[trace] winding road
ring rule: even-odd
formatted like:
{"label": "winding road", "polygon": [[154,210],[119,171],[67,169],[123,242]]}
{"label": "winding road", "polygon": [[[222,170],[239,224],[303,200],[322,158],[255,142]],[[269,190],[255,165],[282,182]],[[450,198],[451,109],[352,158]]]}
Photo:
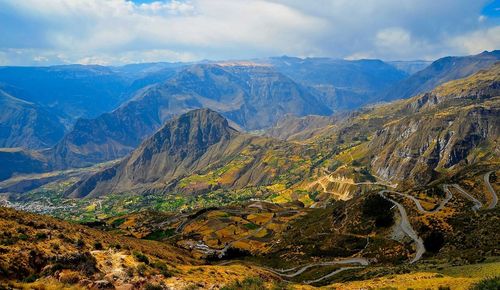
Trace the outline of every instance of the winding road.
{"label": "winding road", "polygon": [[[421,259],[422,255],[426,252],[425,247],[422,238],[418,236],[418,235],[412,227],[409,221],[406,211],[402,205],[394,200],[385,196],[385,193],[396,193],[401,195],[406,196],[406,195],[400,193],[387,190],[383,190],[379,192],[380,196],[394,204],[398,209],[400,213],[401,217],[401,222],[400,226],[404,233],[410,237],[414,241],[416,245],[416,251],[415,256],[410,262],[410,264],[414,263]],[[416,204],[420,205],[420,203],[415,199]]]}
{"label": "winding road", "polygon": [[312,280],[305,281],[302,283],[307,284],[311,284],[319,282],[323,280],[331,277],[337,274],[346,270],[355,269],[359,269],[364,267],[356,266],[358,267],[343,267],[336,270],[328,274],[316,279]]}
{"label": "winding road", "polygon": [[[378,192],[379,195],[393,204],[397,207],[401,217],[401,222],[400,226],[403,232],[413,240],[416,246],[415,257],[408,263],[412,264],[420,260],[426,251],[423,240],[413,228],[409,221],[407,213],[403,205],[389,197],[385,194],[396,194],[409,199],[413,201],[418,212],[424,214],[432,214],[441,211],[453,197],[453,194],[448,187],[454,187],[457,191],[468,199],[473,202],[473,210],[477,212],[483,205],[480,201],[468,193],[457,184],[444,184],[443,188],[445,192],[445,196],[433,210],[426,210],[422,205],[418,199],[413,196],[391,190],[382,190]],[[263,267],[265,269],[284,278],[293,278],[302,274],[313,267],[320,267],[338,265],[354,265],[339,268],[314,280],[303,281],[304,284],[313,284],[329,278],[341,272],[352,269],[358,269],[363,268],[369,265],[369,261],[361,257],[355,257],[353,258],[340,259],[331,261],[311,263],[287,269],[279,269]],[[498,196],[489,181],[492,170],[484,175],[484,181],[488,189],[492,196],[492,200],[488,207],[490,209],[495,208],[498,202]],[[247,238],[261,230],[264,225],[248,235],[238,240]],[[215,250],[220,253],[224,253],[231,244],[230,242],[223,250]],[[219,265],[225,265],[236,261],[227,261]],[[361,184],[367,183],[357,183],[356,185]]]}
{"label": "winding road", "polygon": [[[440,211],[451,199],[453,195],[449,188],[451,185],[474,204],[472,208],[475,211],[479,210],[483,205],[480,201],[467,192],[457,184],[444,184],[443,188],[446,194],[445,198],[441,201],[437,207],[430,211],[423,208],[419,200],[410,195],[390,190],[383,190],[379,192],[380,196],[394,204],[398,209],[402,218],[400,226],[404,233],[410,237],[416,243],[416,251],[415,256],[409,263],[414,263],[420,259],[426,250],[422,239],[411,226],[405,209],[401,204],[385,195],[385,193],[393,193],[408,198],[414,202],[418,211],[425,214],[431,214]],[[498,197],[489,181],[490,174],[494,171],[490,171],[484,175],[485,184],[492,195],[492,201],[487,209],[491,209],[495,207],[498,201]]]}
{"label": "winding road", "polygon": [[498,197],[489,180],[491,173],[493,173],[493,171],[490,171],[484,175],[484,181],[488,189],[492,195],[492,200],[489,206],[488,205],[488,209],[492,209],[497,206],[498,201]]}
{"label": "winding road", "polygon": [[[368,266],[369,264],[368,260],[364,258],[348,258],[344,259],[340,259],[326,262],[310,263],[302,266],[299,266],[287,269],[281,269],[265,268],[274,273],[283,277],[292,278],[301,274],[307,270],[314,267],[325,266],[339,265],[348,264],[358,264],[362,266]],[[284,273],[295,271],[289,275]]]}
{"label": "winding road", "polygon": [[473,208],[472,206],[473,211],[476,211],[480,209],[483,205],[480,201],[468,193],[457,184],[452,184],[452,186],[456,189],[468,199],[474,203]]}

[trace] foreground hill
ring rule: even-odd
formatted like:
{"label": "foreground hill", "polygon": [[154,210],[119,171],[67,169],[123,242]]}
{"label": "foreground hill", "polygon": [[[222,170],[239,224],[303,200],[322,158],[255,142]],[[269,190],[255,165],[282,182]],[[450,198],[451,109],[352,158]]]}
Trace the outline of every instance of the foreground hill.
{"label": "foreground hill", "polygon": [[5,289],[161,289],[209,288],[215,286],[220,287],[248,277],[261,277],[271,284],[279,282],[277,277],[257,267],[237,265],[222,267],[204,264],[202,260],[195,260],[186,251],[164,243],[127,237],[114,233],[105,232],[44,216],[22,212],[0,207],[0,288]]}

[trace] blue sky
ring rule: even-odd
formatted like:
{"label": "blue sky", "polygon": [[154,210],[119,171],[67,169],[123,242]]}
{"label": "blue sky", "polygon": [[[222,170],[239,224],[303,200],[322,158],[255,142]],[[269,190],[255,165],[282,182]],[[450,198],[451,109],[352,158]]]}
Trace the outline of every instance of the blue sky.
{"label": "blue sky", "polygon": [[95,64],[117,64],[158,61],[191,61],[203,59],[240,59],[284,55],[290,55],[303,57],[320,56],[349,59],[378,58],[389,60],[434,59],[448,55],[461,55],[474,54],[486,50],[500,49],[500,1],[476,0],[316,0],[312,1],[296,0],[167,0],[161,1],[129,0],[0,0],[0,65],[43,65],[72,63]]}

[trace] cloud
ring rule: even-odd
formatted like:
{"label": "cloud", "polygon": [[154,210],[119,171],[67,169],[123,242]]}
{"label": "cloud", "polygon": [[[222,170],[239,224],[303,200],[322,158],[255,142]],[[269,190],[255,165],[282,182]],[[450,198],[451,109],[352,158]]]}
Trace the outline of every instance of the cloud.
{"label": "cloud", "polygon": [[249,58],[284,54],[302,56],[327,56],[341,58],[367,57],[393,59],[434,58],[449,54],[465,54],[474,51],[500,47],[500,42],[494,34],[500,26],[497,19],[481,16],[481,10],[489,1],[447,0],[377,0],[317,0],[313,2],[298,0],[185,0],[155,1],[146,4],[122,0],[0,0],[0,50],[3,63],[22,64],[79,62],[108,64],[147,61],[171,61],[180,60]]}
{"label": "cloud", "polygon": [[487,29],[474,31],[465,35],[461,35],[451,39],[449,45],[451,47],[459,48],[460,51],[464,51],[468,54],[476,54],[481,52],[485,50],[492,50],[500,48],[500,26]]}

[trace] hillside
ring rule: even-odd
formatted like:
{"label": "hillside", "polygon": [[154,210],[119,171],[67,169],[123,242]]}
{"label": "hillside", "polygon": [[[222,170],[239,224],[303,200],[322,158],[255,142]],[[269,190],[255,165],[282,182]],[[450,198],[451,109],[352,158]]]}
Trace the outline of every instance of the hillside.
{"label": "hillside", "polygon": [[[200,193],[228,188],[233,190],[271,184],[284,180],[296,180],[308,172],[311,163],[304,160],[309,154],[302,146],[283,143],[270,139],[244,134],[233,129],[221,115],[209,109],[200,109],[191,111],[169,121],[151,137],[147,139],[125,159],[115,166],[97,174],[77,184],[68,190],[70,195],[79,197],[89,195],[96,196],[104,194],[127,192],[144,193],[163,192]],[[298,164],[284,164],[288,158],[294,158]],[[300,157],[301,153],[306,155]]]}
{"label": "hillside", "polygon": [[50,110],[24,100],[19,99],[0,89],[0,147],[21,147],[35,149],[46,148],[52,146],[61,139],[65,132],[65,128],[62,123],[57,114]]}
{"label": "hillside", "polygon": [[143,89],[130,101],[111,113],[106,113],[95,119],[80,119],[72,130],[48,153],[50,159],[54,160],[57,167],[80,167],[121,157],[131,151],[169,119],[193,109],[205,107],[218,111],[230,120],[235,127],[240,127],[250,130],[259,129],[273,124],[282,116],[286,114],[304,115],[313,114],[328,114],[332,112],[320,103],[308,92],[288,78],[265,66],[252,66],[248,67],[209,65],[195,65],[183,70],[166,82]]}
{"label": "hillside", "polygon": [[392,86],[388,87],[386,91],[379,94],[379,100],[388,101],[407,98],[429,91],[443,83],[469,76],[481,70],[489,67],[500,60],[500,51],[495,50],[490,52],[486,51],[477,55],[458,57],[451,56],[442,58],[435,61],[424,69],[397,83]]}
{"label": "hillside", "polygon": [[41,155],[36,152],[20,149],[22,148],[0,148],[0,162],[7,166],[1,166],[0,171],[0,181],[7,179],[11,177],[15,174],[30,173],[35,173],[48,171],[51,169],[46,160]]}
{"label": "hillside", "polygon": [[283,56],[260,61],[272,65],[279,71],[288,76],[297,82],[309,88],[318,95],[320,100],[334,111],[352,109],[356,109],[363,106],[377,101],[374,97],[380,92],[408,76],[408,74],[387,63],[380,60],[345,60],[325,58],[300,58]]}
{"label": "hillside", "polygon": [[383,178],[400,181],[410,178],[418,184],[425,184],[431,180],[437,172],[445,172],[452,169],[456,164],[473,164],[490,153],[489,158],[497,158],[498,145],[497,141],[500,135],[500,121],[498,117],[500,113],[500,65],[496,64],[492,68],[477,73],[467,78],[446,83],[430,92],[402,102],[400,111],[406,116],[387,124],[379,130],[367,146],[376,157],[370,161],[375,173]]}
{"label": "hillside", "polygon": [[[259,276],[271,282],[277,279],[271,274],[257,267],[236,265],[223,267],[203,264],[203,261],[194,259],[185,251],[164,243],[127,237],[114,233],[105,232],[51,218],[46,216],[27,213],[0,207],[0,248],[2,252],[0,256],[0,288],[31,289],[156,289],[161,286],[179,289],[190,287],[205,288],[232,283],[250,276]],[[213,277],[207,278],[208,272]]]}

